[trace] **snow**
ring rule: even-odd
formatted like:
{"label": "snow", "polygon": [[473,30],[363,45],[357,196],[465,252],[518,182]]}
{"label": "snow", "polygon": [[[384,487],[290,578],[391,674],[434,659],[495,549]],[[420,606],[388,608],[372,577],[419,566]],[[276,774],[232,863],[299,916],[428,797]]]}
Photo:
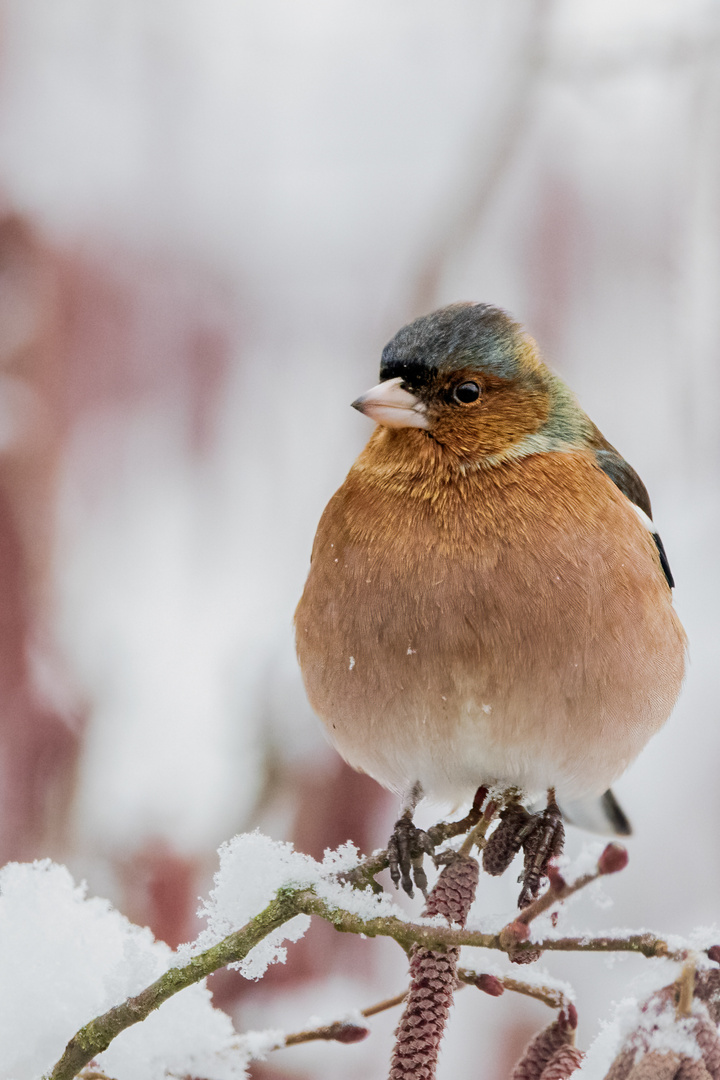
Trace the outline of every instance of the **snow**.
{"label": "snow", "polygon": [[[322,862],[256,832],[236,836],[221,846],[213,888],[200,910],[208,925],[195,942],[174,952],[146,929],[133,925],[104,899],[87,896],[85,885],[76,885],[67,869],[48,860],[27,864],[8,863],[0,875],[0,1080],[37,1080],[60,1056],[69,1038],[88,1021],[146,987],[172,966],[182,964],[249,922],[284,888],[311,889],[332,908],[342,908],[366,919],[389,915],[407,921],[410,916],[397,907],[388,895],[355,889],[337,878],[357,864],[359,854],[351,842],[325,852]],[[204,981],[177,993],[142,1023],[125,1030],[97,1060],[97,1065],[117,1080],[160,1080],[169,1075],[201,1075],[209,1080],[243,1080],[247,1064],[284,1045],[284,1031],[274,1028],[237,1035],[228,1016],[214,1008]],[[703,1003],[693,1002],[693,1016],[679,1023],[672,1008],[660,1000],[645,1004],[655,991],[678,977],[680,963],[657,959],[646,961],[591,1046],[580,1075],[599,1080],[632,1032],[641,1031],[639,1046],[696,1057],[699,1053],[694,1035],[695,1016],[707,1016]],[[235,965],[247,979],[260,979],[270,964],[286,960],[285,943],[298,940],[309,926],[309,916],[299,915],[271,934]],[[561,991],[568,1001],[575,997],[572,986],[538,966],[518,971],[495,957],[474,953],[462,959],[474,969]],[[718,928],[698,928],[691,940],[673,939],[674,948],[701,948],[718,941]],[[446,925],[442,917],[414,917],[424,925]]]}
{"label": "snow", "polygon": [[[359,890],[338,881],[336,875],[357,865],[358,853],[351,843],[326,853],[322,863],[256,832],[235,837],[220,848],[220,866],[209,898],[200,909],[208,924],[196,942],[174,952],[147,929],[133,925],[104,899],[86,896],[86,885],[76,885],[68,869],[45,859],[31,864],[9,863],[0,873],[0,1080],[35,1080],[59,1059],[68,1040],[92,1019],[145,988],[174,965],[180,965],[247,923],[284,887],[311,888],[331,907],[341,907],[366,919],[384,915],[408,918],[386,895]],[[213,1007],[204,980],[177,993],[141,1023],[122,1032],[96,1061],[115,1080],[160,1080],[167,1075],[201,1075],[209,1080],[238,1080],[246,1076],[245,1065],[285,1042],[283,1032],[274,1029],[237,1036],[229,1017]],[[299,940],[309,925],[309,916],[299,915],[270,935],[236,965],[247,979],[260,979],[270,964],[286,960],[283,942]],[[440,918],[422,920],[430,925],[443,924]]]}
{"label": "snow", "polygon": [[604,1022],[598,1035],[592,1044],[578,1075],[588,1080],[603,1080],[612,1062],[631,1033],[636,1031],[640,1033],[637,1043],[639,1052],[672,1052],[682,1057],[697,1059],[702,1055],[695,1037],[696,1018],[707,1019],[707,1010],[701,1002],[693,1001],[693,1014],[686,1018],[676,1018],[674,1006],[652,1002],[644,1011],[637,998],[623,998],[616,1006],[615,1017],[609,1022]]}
{"label": "snow", "polygon": [[[673,1051],[694,1058],[700,1056],[692,1031],[693,1019],[676,1022],[674,1007],[664,1007],[660,1002],[652,1002],[643,1010],[649,998],[661,988],[670,984],[680,975],[681,964],[661,959],[647,960],[640,973],[633,979],[628,981],[626,996],[614,1003],[611,1019],[601,1021],[599,1031],[589,1048],[587,1055],[577,1075],[585,1080],[603,1080],[614,1058],[633,1033],[639,1030],[646,1032],[648,1049]],[[707,1017],[707,1012],[701,1002],[693,1001],[693,1015]]]}
{"label": "snow", "polygon": [[285,1043],[285,1033],[279,1029],[268,1029],[260,1031],[250,1031],[243,1034],[237,1041],[238,1048],[245,1052],[248,1060],[265,1060],[268,1054],[273,1050],[283,1047]]}
{"label": "snow", "polygon": [[[407,914],[394,904],[387,894],[375,894],[370,890],[359,890],[337,880],[336,875],[358,865],[358,851],[351,842],[334,851],[326,851],[322,864],[306,854],[295,851],[291,843],[274,841],[256,831],[236,836],[219,849],[220,865],[208,900],[201,905],[198,915],[207,920],[207,927],[192,945],[178,951],[179,960],[209,948],[246,923],[264,909],[281,888],[311,889],[332,908],[341,908],[365,919],[391,915],[407,920]],[[284,963],[287,953],[282,941],[298,941],[310,924],[310,917],[300,914],[270,934],[242,960],[230,966],[238,969],[247,979],[260,979],[271,963]]]}
{"label": "snow", "polygon": [[[149,929],[134,926],[104,899],[86,897],[84,886],[77,886],[66,868],[45,860],[29,864],[9,863],[0,873],[0,1080],[35,1080],[54,1065],[71,1036],[89,1020],[147,986],[170,967],[173,955],[168,945],[155,941]],[[237,1038],[230,1018],[212,1006],[210,994],[203,981],[175,995],[145,1021],[123,1032],[97,1060],[99,1066],[116,1080],[162,1080],[167,1074],[204,1076],[209,1080],[242,1080],[248,1056],[237,1050]]]}

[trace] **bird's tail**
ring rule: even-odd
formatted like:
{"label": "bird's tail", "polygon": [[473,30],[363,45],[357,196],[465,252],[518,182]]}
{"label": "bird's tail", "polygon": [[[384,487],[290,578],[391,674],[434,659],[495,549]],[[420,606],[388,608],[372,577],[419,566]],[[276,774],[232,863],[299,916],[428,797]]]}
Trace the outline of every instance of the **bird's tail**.
{"label": "bird's tail", "polygon": [[601,797],[562,804],[560,808],[564,819],[569,823],[591,832],[607,835],[629,836],[633,828],[610,788]]}

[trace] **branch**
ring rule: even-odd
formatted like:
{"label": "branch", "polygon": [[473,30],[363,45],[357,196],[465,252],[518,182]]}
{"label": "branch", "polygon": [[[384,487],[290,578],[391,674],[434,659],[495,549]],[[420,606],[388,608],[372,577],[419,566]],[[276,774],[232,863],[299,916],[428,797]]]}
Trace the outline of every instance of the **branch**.
{"label": "branch", "polygon": [[618,843],[610,842],[602,853],[594,870],[587,873],[572,883],[568,883],[552,863],[548,868],[549,886],[545,893],[526,906],[518,916],[516,923],[526,925],[543,913],[556,903],[563,901],[603,876],[621,871],[627,865],[628,857],[626,849]]}
{"label": "branch", "polygon": [[[499,997],[508,990],[542,1002],[552,1009],[564,1009],[568,1003],[561,990],[557,990],[550,986],[534,986],[530,983],[523,983],[509,975],[490,975],[467,968],[458,968],[459,987],[474,986],[493,997]],[[287,1047],[297,1047],[300,1043],[320,1040],[336,1042],[359,1042],[368,1035],[368,1029],[348,1020],[337,1020],[329,1024],[294,1032],[284,1037],[266,1050],[283,1050]],[[369,1018],[403,1003],[409,994],[407,989],[403,993],[382,1000],[359,1011],[359,1015]],[[96,1071],[91,1075],[83,1071],[82,1080],[108,1080]]]}
{"label": "branch", "polygon": [[174,994],[230,963],[244,959],[253,947],[275,930],[303,911],[305,891],[279,890],[277,895],[264,910],[241,929],[229,935],[216,945],[195,957],[182,967],[172,968],[141,992],[92,1020],[73,1036],[60,1059],[44,1080],[70,1080],[97,1055],[103,1052],[120,1032],[144,1019]]}
{"label": "branch", "polygon": [[[507,990],[535,999],[555,1009],[560,1009],[568,1004],[561,991],[550,987],[533,985],[505,976],[489,975],[465,968],[460,968],[456,973],[461,986],[473,986],[493,996],[499,996]],[[331,1040],[343,1042],[359,1041],[367,1034],[367,1030],[349,1021],[336,1021],[329,1024],[287,1035],[274,1046],[268,1049],[275,1050],[315,1040]],[[361,1010],[359,1015],[368,1018],[395,1007],[403,1003],[409,994],[407,989],[401,993]]]}
{"label": "branch", "polygon": [[331,923],[340,932],[356,933],[371,937],[381,936],[393,938],[406,951],[414,944],[427,948],[441,950],[465,946],[485,948],[514,954],[528,950],[572,951],[585,952],[610,951],[634,952],[649,957],[665,957],[678,960],[685,960],[684,952],[672,952],[664,940],[649,933],[638,934],[627,937],[579,937],[551,938],[537,942],[506,940],[508,927],[495,934],[443,926],[432,926],[404,921],[394,916],[384,916],[366,920],[351,912],[331,907],[320,898],[308,891],[299,902],[301,912],[319,917]]}
{"label": "branch", "polygon": [[[69,1041],[62,1056],[44,1080],[71,1080],[113,1041],[120,1032],[141,1021],[171,996],[228,964],[242,960],[266,936],[299,914],[315,915],[332,924],[340,932],[393,938],[407,953],[413,945],[442,952],[464,946],[484,948],[504,952],[514,960],[525,951],[631,952],[650,957],[663,957],[683,961],[688,959],[684,951],[671,951],[666,941],[648,932],[619,938],[606,936],[551,938],[538,942],[529,942],[529,924],[535,917],[601,875],[620,869],[622,860],[615,845],[608,845],[595,872],[568,886],[557,871],[550,870],[550,889],[498,933],[485,933],[451,926],[409,922],[391,915],[365,919],[355,913],[331,906],[311,889],[282,888],[264,910],[244,926],[183,965],[169,970],[144,990],[89,1022]],[[470,982],[489,993],[497,993],[499,987],[537,998],[554,1008],[563,1006],[562,994],[544,987],[538,988],[512,979],[478,975],[463,969],[458,976],[463,983]],[[319,1038],[349,1041],[363,1037],[365,1029],[344,1021],[311,1031],[288,1036],[282,1046]],[[482,817],[477,806],[461,822],[443,823],[428,830],[435,843],[465,831]],[[386,852],[381,852],[362,863],[345,877],[365,879],[386,865]],[[368,1009],[361,1015],[370,1016],[403,1001],[405,993]]]}
{"label": "branch", "polygon": [[531,997],[555,1009],[559,1009],[567,1006],[568,1002],[561,991],[550,987],[533,985],[507,976],[497,976],[484,974],[465,968],[459,968],[457,974],[460,981],[465,984],[474,986],[493,996],[499,996],[506,990]]}
{"label": "branch", "polygon": [[[562,1008],[568,1004],[561,991],[550,987],[533,985],[505,976],[489,975],[461,967],[456,973],[462,987],[473,986],[493,996],[499,996],[507,990],[535,999],[555,1009]],[[359,1041],[368,1034],[367,1029],[350,1021],[339,1021],[287,1035],[268,1050],[276,1050],[316,1040],[337,1041],[345,1043]],[[359,1015],[368,1018],[402,1004],[409,994],[407,989],[400,993],[361,1010]]]}
{"label": "branch", "polygon": [[[331,907],[310,890],[282,889],[269,905],[243,928],[191,960],[184,966],[171,969],[140,993],[92,1020],[70,1040],[62,1056],[44,1080],[70,1080],[95,1057],[104,1051],[121,1031],[143,1020],[171,996],[228,964],[241,960],[270,933],[300,913],[315,915],[330,923],[340,932],[393,938],[406,952],[413,944],[441,951],[464,946],[487,948],[515,955],[527,950],[594,952],[633,952],[649,957],[665,957],[684,961],[685,953],[671,951],[664,940],[651,934],[632,935],[626,938],[584,937],[553,938],[533,943],[507,939],[507,927],[495,934],[442,926],[430,926],[404,921],[394,916],[384,916],[366,920],[353,913]],[[542,995],[526,984],[509,985],[516,980],[501,980],[507,988],[536,997],[554,1006],[550,991]],[[315,1037],[338,1038],[331,1035]]]}

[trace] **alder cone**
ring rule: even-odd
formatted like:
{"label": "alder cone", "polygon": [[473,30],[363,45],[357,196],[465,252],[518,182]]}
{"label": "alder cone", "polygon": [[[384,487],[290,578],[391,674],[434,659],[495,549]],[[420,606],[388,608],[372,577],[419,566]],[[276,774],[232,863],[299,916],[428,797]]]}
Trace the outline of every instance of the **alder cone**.
{"label": "alder cone", "polygon": [[526,948],[515,951],[508,952],[508,958],[510,962],[519,965],[526,965],[537,962],[543,954],[543,949],[539,946],[531,948]]}

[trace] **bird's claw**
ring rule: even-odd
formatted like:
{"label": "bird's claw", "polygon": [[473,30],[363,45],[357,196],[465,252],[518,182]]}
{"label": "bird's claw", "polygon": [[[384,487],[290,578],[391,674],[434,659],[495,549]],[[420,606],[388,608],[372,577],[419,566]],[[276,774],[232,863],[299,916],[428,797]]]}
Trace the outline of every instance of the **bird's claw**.
{"label": "bird's claw", "polygon": [[415,826],[409,813],[404,813],[396,823],[388,844],[388,857],[391,880],[397,889],[401,883],[404,890],[411,899],[414,895],[413,884],[419,889],[426,899],[428,882],[423,866],[423,859],[425,854],[432,856],[434,851],[434,845],[426,832]]}
{"label": "bird's claw", "polygon": [[550,860],[562,851],[564,840],[564,830],[561,813],[552,795],[543,813],[532,815],[518,802],[510,802],[501,813],[501,822],[485,845],[483,852],[483,867],[487,873],[497,877],[505,871],[522,847],[524,854],[524,868],[519,880],[523,885],[518,902],[520,908],[526,907],[537,897],[541,881],[546,875]]}
{"label": "bird's claw", "polygon": [[523,873],[520,878],[522,888],[518,901],[519,908],[525,908],[537,897],[542,879],[547,875],[548,865],[552,858],[562,853],[565,835],[561,812],[555,800],[551,797],[545,810],[536,816],[532,830],[526,837],[523,844],[525,860]]}

